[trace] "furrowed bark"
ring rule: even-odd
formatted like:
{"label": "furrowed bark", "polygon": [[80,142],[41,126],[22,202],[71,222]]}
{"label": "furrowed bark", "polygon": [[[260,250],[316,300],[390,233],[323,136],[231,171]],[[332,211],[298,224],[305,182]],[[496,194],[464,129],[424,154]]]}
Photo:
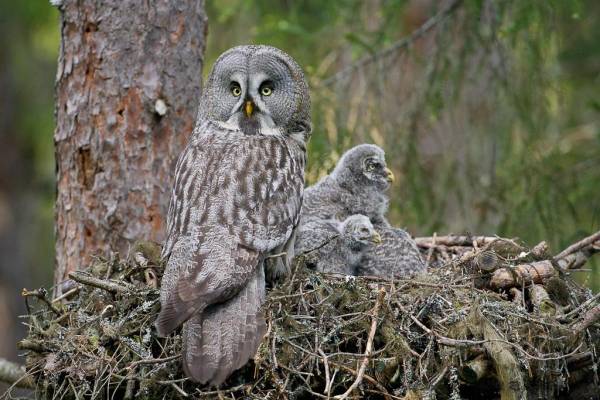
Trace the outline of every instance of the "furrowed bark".
{"label": "furrowed bark", "polygon": [[186,143],[194,125],[201,86],[201,72],[207,25],[203,1],[188,0],[141,2],[133,0],[109,0],[102,2],[91,0],[64,0],[61,5],[61,46],[58,64],[56,91],[56,129],[54,135],[57,170],[56,229],[56,257],[55,284],[65,280],[70,272],[89,264],[91,254],[105,254],[111,248],[125,254],[132,240],[142,238],[159,242],[163,240],[164,223],[174,162]]}

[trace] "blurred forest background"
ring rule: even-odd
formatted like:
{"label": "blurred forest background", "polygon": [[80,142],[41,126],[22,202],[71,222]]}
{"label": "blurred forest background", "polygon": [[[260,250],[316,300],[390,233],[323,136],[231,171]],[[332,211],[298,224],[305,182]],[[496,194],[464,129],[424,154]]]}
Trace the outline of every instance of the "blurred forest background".
{"label": "blurred forest background", "polygon": [[[308,183],[312,183],[332,168],[342,152],[355,144],[370,142],[382,146],[398,179],[391,191],[391,219],[396,225],[406,227],[414,236],[463,232],[518,237],[531,246],[546,239],[553,253],[600,228],[600,3],[596,0],[450,0],[358,0],[320,1],[215,0],[206,2],[209,24],[206,66],[210,66],[221,52],[237,44],[262,43],[278,46],[293,55],[306,70],[312,87],[314,133],[309,148]],[[5,332],[0,343],[0,357],[15,358],[14,344],[23,332],[13,317],[25,311],[20,289],[51,285],[53,262],[53,203],[55,195],[53,144],[54,84],[60,37],[58,11],[45,0],[0,0],[0,155],[0,331]],[[600,265],[594,260],[587,271],[574,272],[575,278],[597,292],[600,288]]]}

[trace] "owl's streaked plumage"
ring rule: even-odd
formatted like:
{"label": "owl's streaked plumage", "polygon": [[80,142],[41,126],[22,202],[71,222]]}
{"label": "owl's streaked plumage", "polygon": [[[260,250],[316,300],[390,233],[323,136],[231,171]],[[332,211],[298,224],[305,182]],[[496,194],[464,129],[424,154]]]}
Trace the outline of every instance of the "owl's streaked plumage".
{"label": "owl's streaked plumage", "polygon": [[[319,232],[318,240],[310,239],[312,248],[302,249],[306,256],[306,263],[320,272],[350,275],[357,275],[357,270],[363,262],[363,258],[368,249],[380,243],[380,236],[373,226],[368,217],[359,214],[348,217],[342,222],[336,220],[324,221],[318,225],[317,221],[302,228],[309,228],[298,232],[299,240],[304,235],[309,235],[313,232]],[[310,241],[303,240],[304,244]]]}
{"label": "owl's streaked plumage", "polygon": [[375,276],[379,276],[391,278],[396,277],[409,277],[416,274],[426,272],[426,266],[421,256],[415,241],[410,236],[405,230],[397,228],[381,227],[377,229],[381,237],[381,243],[377,246],[371,246],[365,250],[365,254],[360,265],[356,270],[357,275]]}
{"label": "owl's streaked plumage", "polygon": [[[167,237],[163,254],[168,260],[161,287],[161,310],[155,324],[159,335],[167,335],[183,323],[183,366],[188,376],[195,381],[217,385],[254,355],[264,333],[265,323],[260,308],[265,298],[265,259],[273,252],[289,247],[299,220],[304,181],[305,143],[311,132],[309,92],[302,70],[292,58],[280,50],[267,46],[239,46],[224,52],[215,63],[206,83],[200,104],[198,121],[190,142],[178,160],[167,222]],[[286,260],[279,259],[270,266],[277,269],[286,269]]]}
{"label": "owl's streaked plumage", "polygon": [[356,214],[366,215],[374,225],[390,226],[385,217],[388,207],[388,198],[385,193],[394,177],[392,172],[387,168],[384,151],[376,145],[363,144],[352,148],[343,154],[333,171],[314,185],[305,190],[302,214],[303,223],[315,219],[325,220],[330,219],[343,220],[349,216]]}

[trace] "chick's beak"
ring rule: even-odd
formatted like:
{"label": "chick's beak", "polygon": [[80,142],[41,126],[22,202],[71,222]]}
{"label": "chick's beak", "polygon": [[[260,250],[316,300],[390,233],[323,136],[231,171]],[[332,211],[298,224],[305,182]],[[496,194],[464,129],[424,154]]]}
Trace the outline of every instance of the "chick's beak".
{"label": "chick's beak", "polygon": [[393,173],[389,168],[385,168],[386,180],[391,183],[395,181],[395,177]]}
{"label": "chick's beak", "polygon": [[371,241],[375,243],[376,244],[381,244],[382,240],[380,235],[377,231],[373,231],[372,235],[371,236]]}
{"label": "chick's beak", "polygon": [[250,100],[246,100],[244,106],[244,110],[247,117],[251,117],[253,113],[254,109],[254,103]]}

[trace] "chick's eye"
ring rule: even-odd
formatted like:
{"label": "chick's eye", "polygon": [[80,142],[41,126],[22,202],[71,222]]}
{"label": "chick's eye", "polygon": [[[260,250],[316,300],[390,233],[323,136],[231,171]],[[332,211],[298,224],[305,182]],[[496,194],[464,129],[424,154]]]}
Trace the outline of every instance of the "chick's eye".
{"label": "chick's eye", "polygon": [[362,233],[368,233],[368,229],[366,228],[361,228],[360,231]]}
{"label": "chick's eye", "polygon": [[375,170],[375,168],[374,164],[367,164],[366,169],[369,172],[371,172]]}
{"label": "chick's eye", "polygon": [[270,86],[263,86],[260,91],[262,96],[270,96],[272,94],[273,90]]}
{"label": "chick's eye", "polygon": [[239,97],[242,93],[242,91],[239,85],[235,84],[232,84],[230,89],[232,94],[236,97]]}

